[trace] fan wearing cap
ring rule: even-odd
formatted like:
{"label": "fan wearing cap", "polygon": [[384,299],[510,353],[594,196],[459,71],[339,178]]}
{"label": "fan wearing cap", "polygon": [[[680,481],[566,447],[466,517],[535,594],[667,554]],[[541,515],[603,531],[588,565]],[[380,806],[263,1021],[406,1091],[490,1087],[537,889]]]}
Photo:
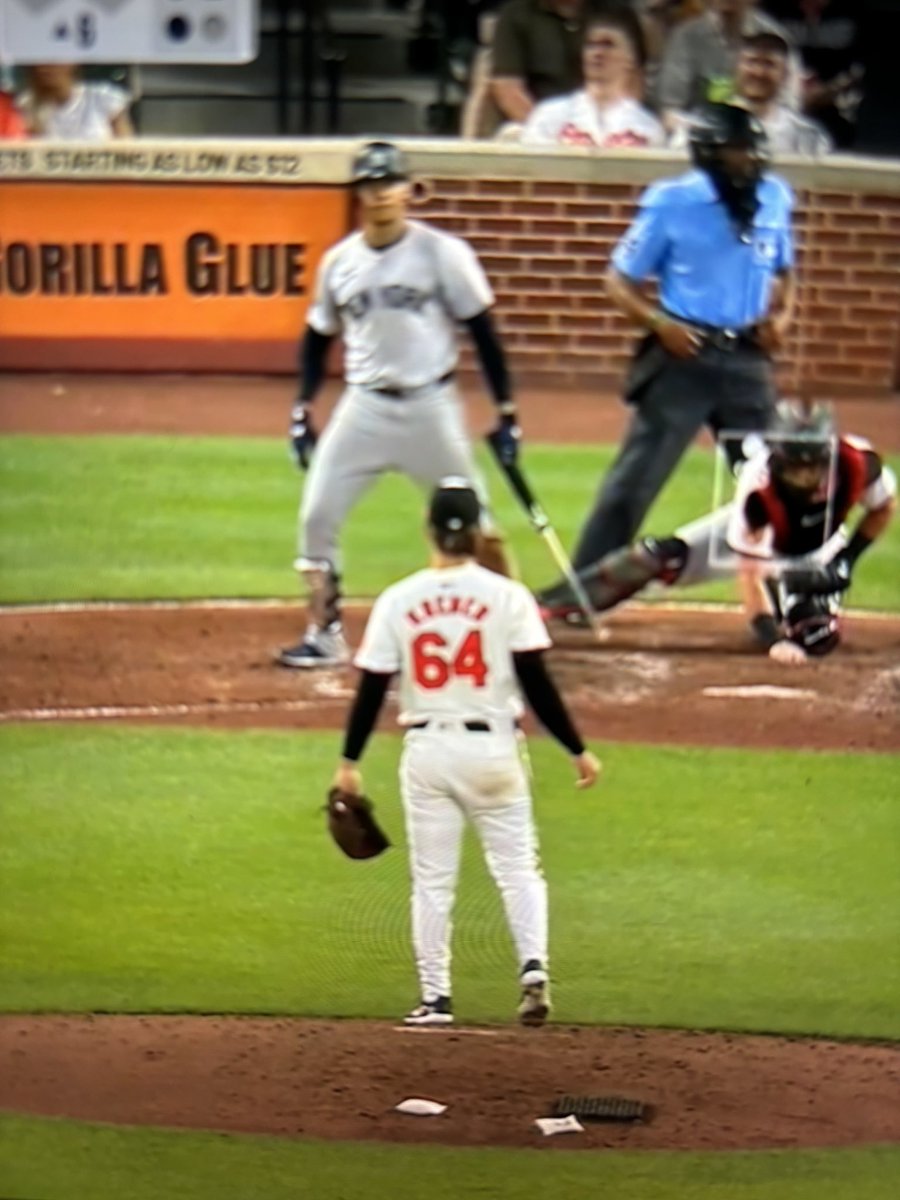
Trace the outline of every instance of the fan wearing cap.
{"label": "fan wearing cap", "polygon": [[[320,263],[301,348],[300,392],[292,412],[290,448],[300,469],[309,470],[300,507],[296,567],[309,587],[309,620],[300,641],[277,655],[281,665],[300,668],[333,667],[348,660],[340,612],[340,534],[349,512],[382,473],[398,470],[429,490],[445,475],[463,475],[477,480],[472,448],[454,378],[459,352],[458,326],[467,326],[497,409],[497,439],[502,457],[514,463],[519,449],[520,433],[505,354],[492,320],[493,292],[474,250],[462,239],[407,217],[414,190],[405,154],[390,142],[371,142],[362,149],[353,162],[352,183],[360,227],[329,250]],[[323,381],[329,347],[339,334],[343,338],[345,389],[320,440],[312,406]],[[504,545],[488,527],[480,554],[485,564],[509,574]]]}
{"label": "fan wearing cap", "polygon": [[341,760],[333,784],[354,794],[363,791],[358,765],[394,675],[399,677],[399,721],[405,732],[399,780],[411,858],[413,939],[421,1002],[404,1018],[409,1025],[447,1025],[453,1021],[451,981],[451,920],[465,824],[471,822],[482,845],[488,868],[501,894],[517,957],[520,1022],[541,1025],[550,1012],[548,952],[547,886],[540,868],[528,773],[523,761],[522,692],[538,719],[572,757],[578,787],[591,787],[599,773],[599,763],[584,745],[544,664],[543,653],[551,644],[534,599],[523,585],[477,565],[477,557],[482,507],[475,489],[463,478],[444,479],[431,496],[426,524],[432,564],[388,588],[375,602],[355,663],[361,672],[356,698],[349,714]]}
{"label": "fan wearing cap", "polygon": [[[767,140],[759,120],[744,108],[726,104],[707,104],[691,127],[690,141],[694,170],[652,185],[641,195],[636,219],[614,250],[606,284],[611,301],[645,334],[636,348],[623,390],[633,413],[626,437],[583,526],[573,558],[576,570],[588,570],[612,551],[631,543],[658,494],[703,426],[717,437],[721,431],[753,432],[767,428],[776,400],[772,360],[786,333],[794,308],[792,192],[782,179],[767,170]],[[741,437],[724,442],[733,463],[740,459]]]}
{"label": "fan wearing cap", "polygon": [[[782,100],[788,75],[791,51],[787,40],[775,31],[760,31],[744,38],[737,60],[734,84],[734,103],[743,105],[759,119],[765,131],[771,153],[775,156],[790,154],[816,157],[829,153],[833,147],[830,137],[819,124],[801,115]],[[692,116],[677,119],[677,127],[670,141],[672,147],[686,146],[689,141],[689,132]]]}

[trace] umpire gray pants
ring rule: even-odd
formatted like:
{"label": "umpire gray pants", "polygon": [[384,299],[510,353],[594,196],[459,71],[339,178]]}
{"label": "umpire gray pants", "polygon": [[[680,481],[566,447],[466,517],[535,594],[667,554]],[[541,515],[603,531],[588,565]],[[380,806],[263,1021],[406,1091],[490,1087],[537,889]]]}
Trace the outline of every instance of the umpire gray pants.
{"label": "umpire gray pants", "polygon": [[[634,540],[651,505],[700,430],[706,425],[716,437],[722,430],[761,431],[767,428],[777,399],[770,360],[760,349],[744,345],[728,351],[705,344],[695,359],[677,360],[655,343],[638,352],[625,393],[635,410],[626,437],[610,470],[604,478],[593,509],[583,527],[573,561],[579,571]],[[725,446],[733,462],[741,457],[740,446]]]}

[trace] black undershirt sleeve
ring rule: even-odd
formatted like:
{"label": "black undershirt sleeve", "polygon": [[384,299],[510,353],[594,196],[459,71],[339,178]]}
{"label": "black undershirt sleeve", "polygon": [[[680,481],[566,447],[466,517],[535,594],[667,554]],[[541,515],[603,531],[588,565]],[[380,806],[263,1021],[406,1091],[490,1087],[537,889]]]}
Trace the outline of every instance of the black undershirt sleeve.
{"label": "black undershirt sleeve", "polygon": [[481,364],[495,403],[499,405],[510,402],[512,396],[511,381],[504,351],[494,326],[490,311],[484,310],[465,322],[469,329]]}
{"label": "black undershirt sleeve", "polygon": [[298,403],[303,404],[312,403],[324,379],[327,353],[333,339],[330,335],[321,334],[308,325],[301,345],[300,356],[300,391]]}
{"label": "black undershirt sleeve", "polygon": [[355,762],[359,760],[376,723],[387,692],[392,675],[384,673],[376,673],[363,670],[361,675],[354,703],[349,716],[344,741],[343,758]]}
{"label": "black undershirt sleeve", "polygon": [[513,654],[515,671],[523,692],[536,717],[552,736],[574,756],[584,752],[585,746],[572,721],[554,681],[547,670],[542,650]]}

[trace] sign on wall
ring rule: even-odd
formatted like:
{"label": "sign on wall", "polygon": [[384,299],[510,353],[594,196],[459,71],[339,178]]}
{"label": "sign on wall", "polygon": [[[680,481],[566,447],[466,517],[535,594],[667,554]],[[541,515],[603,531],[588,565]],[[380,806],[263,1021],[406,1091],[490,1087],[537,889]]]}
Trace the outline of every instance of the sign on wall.
{"label": "sign on wall", "polygon": [[241,343],[293,343],[302,328],[318,263],[324,251],[347,231],[349,199],[343,189],[309,186],[290,190],[250,185],[157,184],[20,183],[0,189],[0,362],[16,342],[15,364],[22,365],[22,344],[98,339],[133,347],[142,342],[208,346],[207,369],[215,369],[217,347],[232,350]]}

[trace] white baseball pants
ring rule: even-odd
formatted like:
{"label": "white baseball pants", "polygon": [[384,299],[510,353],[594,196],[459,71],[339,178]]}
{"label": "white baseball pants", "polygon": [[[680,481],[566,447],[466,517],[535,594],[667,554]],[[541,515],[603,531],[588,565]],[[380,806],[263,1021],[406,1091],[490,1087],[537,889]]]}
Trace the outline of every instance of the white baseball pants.
{"label": "white baseball pants", "polygon": [[487,732],[468,731],[461,720],[436,719],[423,730],[411,730],[406,735],[400,773],[412,875],[412,936],[422,999],[451,994],[451,953],[452,917],[465,823],[470,819],[481,842],[488,869],[501,894],[507,921],[517,952],[519,968],[532,958],[548,964],[548,907],[546,882],[541,871],[527,772],[523,760],[521,736],[512,725]]}

